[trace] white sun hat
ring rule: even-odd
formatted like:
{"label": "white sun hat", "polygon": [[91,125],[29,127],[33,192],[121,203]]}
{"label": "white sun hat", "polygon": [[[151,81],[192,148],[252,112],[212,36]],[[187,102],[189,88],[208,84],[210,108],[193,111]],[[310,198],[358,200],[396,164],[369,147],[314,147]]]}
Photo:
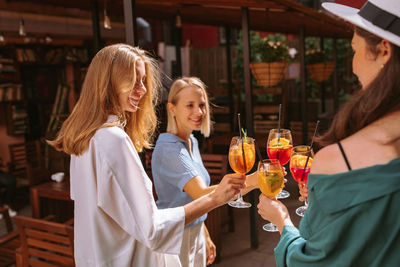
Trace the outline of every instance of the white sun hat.
{"label": "white sun hat", "polygon": [[344,5],[333,3],[323,3],[322,5],[324,9],[345,20],[386,40],[400,47],[400,0],[370,0],[365,3],[361,9],[357,9]]}

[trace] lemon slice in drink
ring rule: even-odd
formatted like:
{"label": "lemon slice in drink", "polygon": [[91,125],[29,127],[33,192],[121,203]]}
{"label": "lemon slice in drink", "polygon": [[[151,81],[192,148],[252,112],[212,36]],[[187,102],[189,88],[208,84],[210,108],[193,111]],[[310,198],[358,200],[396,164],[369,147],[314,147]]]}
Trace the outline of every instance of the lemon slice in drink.
{"label": "lemon slice in drink", "polygon": [[281,137],[280,139],[279,137],[279,141],[278,143],[278,138],[273,139],[269,142],[269,146],[272,147],[283,147],[290,146],[290,140],[289,140],[285,138]]}
{"label": "lemon slice in drink", "polygon": [[[296,167],[304,168],[307,160],[307,156],[301,155],[293,155],[291,159],[291,165],[298,166]],[[310,157],[307,163],[307,166],[308,168],[311,167],[313,159]]]}

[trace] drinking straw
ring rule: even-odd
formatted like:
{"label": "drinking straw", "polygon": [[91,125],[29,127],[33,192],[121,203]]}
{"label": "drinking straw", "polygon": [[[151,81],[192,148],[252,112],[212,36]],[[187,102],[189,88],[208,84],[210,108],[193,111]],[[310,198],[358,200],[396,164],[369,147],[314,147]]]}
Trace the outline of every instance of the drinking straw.
{"label": "drinking straw", "polygon": [[301,179],[301,182],[303,182],[306,168],[310,157],[313,144],[314,140],[314,138],[316,134],[320,121],[318,120],[316,124],[315,131],[314,129],[314,134],[313,134],[310,146],[310,153],[308,154],[304,168]]}
{"label": "drinking straw", "polygon": [[279,108],[278,123],[278,144],[280,141],[280,135],[281,119],[281,108],[282,104],[279,104]]}
{"label": "drinking straw", "polygon": [[256,142],[256,140],[254,140],[254,143],[258,157],[261,162],[262,162],[263,159],[259,148]]}
{"label": "drinking straw", "polygon": [[244,140],[242,138],[241,126],[240,113],[238,113],[238,123],[240,136],[242,147],[242,155],[244,166],[244,173],[246,173],[246,168],[247,170],[245,156],[244,144]]}

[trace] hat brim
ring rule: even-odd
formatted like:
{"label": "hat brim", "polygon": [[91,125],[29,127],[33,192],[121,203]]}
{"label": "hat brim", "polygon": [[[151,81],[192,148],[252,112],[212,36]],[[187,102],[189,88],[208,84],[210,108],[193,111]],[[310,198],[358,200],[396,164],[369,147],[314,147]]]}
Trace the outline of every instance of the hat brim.
{"label": "hat brim", "polygon": [[333,14],[359,27],[380,37],[387,40],[392,43],[400,47],[400,37],[392,33],[382,29],[376,26],[367,20],[358,15],[359,9],[358,9],[343,5],[334,3],[322,3],[322,7]]}

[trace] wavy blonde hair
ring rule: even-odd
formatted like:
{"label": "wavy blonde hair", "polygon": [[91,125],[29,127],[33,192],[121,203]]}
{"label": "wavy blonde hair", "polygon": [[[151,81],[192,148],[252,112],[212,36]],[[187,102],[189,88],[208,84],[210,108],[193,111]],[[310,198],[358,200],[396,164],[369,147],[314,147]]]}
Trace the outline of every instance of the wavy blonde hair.
{"label": "wavy blonde hair", "polygon": [[[206,113],[205,117],[200,128],[201,133],[206,137],[210,136],[211,127],[210,112],[211,114],[208,97],[206,89],[206,85],[197,77],[182,77],[182,78],[175,80],[171,86],[170,91],[168,97],[168,103],[176,105],[179,99],[178,95],[184,88],[191,87],[195,87],[201,89],[202,92],[205,99],[205,103]],[[175,118],[170,110],[167,107],[167,118],[168,116],[167,132],[174,134],[177,134],[177,126]]]}
{"label": "wavy blonde hair", "polygon": [[[125,44],[115,44],[101,49],[94,57],[88,69],[82,88],[79,100],[70,115],[63,124],[55,140],[47,142],[53,147],[68,154],[80,155],[88,149],[90,140],[98,129],[104,127],[103,125],[107,120],[109,115],[119,115],[122,121],[126,122],[125,131],[131,139],[137,151],[142,151],[142,149],[151,147],[151,138],[157,124],[157,119],[154,108],[158,98],[158,89],[161,84],[160,79],[160,73],[156,61],[146,54],[144,50]],[[121,87],[126,88],[126,86],[133,89],[136,82],[136,63],[141,59],[145,64],[146,76],[144,81],[147,91],[139,103],[139,109],[132,113],[123,111],[118,99],[118,93]]]}

